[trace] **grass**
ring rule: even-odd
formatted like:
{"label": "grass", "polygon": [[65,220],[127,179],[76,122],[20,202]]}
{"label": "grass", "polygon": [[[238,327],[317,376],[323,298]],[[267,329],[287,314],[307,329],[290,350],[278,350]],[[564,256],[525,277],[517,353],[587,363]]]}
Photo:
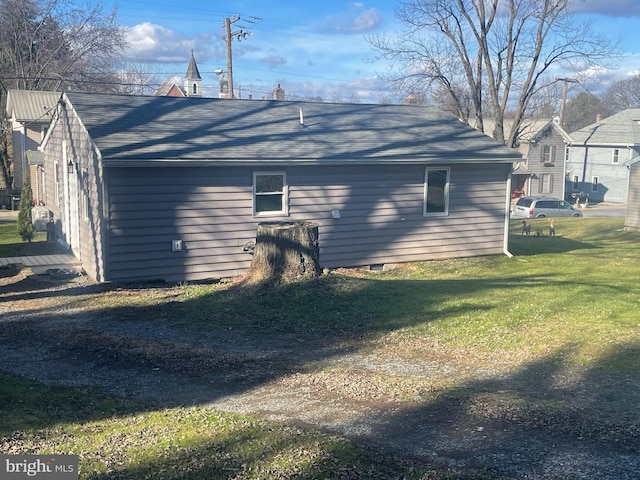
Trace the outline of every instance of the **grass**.
{"label": "grass", "polygon": [[0,257],[13,257],[31,254],[37,254],[40,249],[44,255],[47,251],[46,232],[36,232],[32,242],[24,242],[18,233],[17,228],[17,222],[2,222],[0,225]]}
{"label": "grass", "polygon": [[[230,283],[121,290],[65,297],[61,294],[56,301],[126,320],[146,322],[154,318],[170,318],[175,328],[198,331],[242,331],[263,340],[287,336],[311,344],[320,337],[327,345],[376,350],[381,343],[391,344],[395,355],[418,359],[436,352],[476,368],[484,362],[497,362],[526,373],[533,363],[556,363],[585,375],[585,388],[591,390],[589,413],[603,406],[632,423],[639,420],[629,383],[619,380],[640,375],[640,348],[637,292],[640,279],[640,232],[624,232],[622,219],[556,219],[556,237],[519,235],[519,222],[512,223],[510,249],[514,257],[497,256],[416,263],[388,272],[337,272],[312,283],[283,285],[269,289],[241,289]],[[81,453],[82,479],[131,478],[423,478],[444,479],[485,477],[442,470],[434,472],[428,466],[385,456],[336,437],[200,407],[162,408],[111,398],[92,390],[49,386],[7,375],[0,375],[0,452],[6,453],[17,438],[22,453]],[[525,399],[512,393],[486,392],[476,397],[478,402],[485,397],[508,410],[517,400],[543,415],[554,416],[574,399],[534,396]],[[532,231],[547,227],[543,220],[534,220]],[[0,224],[1,242],[12,242]]]}

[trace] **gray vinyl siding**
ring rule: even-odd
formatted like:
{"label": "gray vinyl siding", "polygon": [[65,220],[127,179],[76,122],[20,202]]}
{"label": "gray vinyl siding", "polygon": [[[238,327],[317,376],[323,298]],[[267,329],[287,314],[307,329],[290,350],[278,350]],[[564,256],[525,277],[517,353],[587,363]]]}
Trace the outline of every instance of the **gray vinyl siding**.
{"label": "gray vinyl siding", "polygon": [[[76,117],[70,112],[71,136],[63,132],[60,123],[54,126],[44,151],[46,172],[45,179],[46,205],[52,213],[56,227],[56,235],[69,246],[76,257],[80,260],[87,275],[96,280],[105,281],[103,257],[103,217],[100,207],[102,203],[102,181],[101,165],[88,135]],[[63,224],[66,220],[63,210],[66,195],[77,208],[77,224],[78,228],[77,243],[73,235],[65,235],[66,228]],[[88,213],[85,219],[82,213],[83,194],[82,189],[82,172],[87,171]],[[78,167],[71,176],[67,170],[62,149],[64,139],[66,139],[67,157],[78,163]],[[56,192],[54,167],[56,160],[58,164],[60,184],[59,185],[60,199],[56,200]],[[72,194],[72,182],[76,182],[75,195]]]}
{"label": "gray vinyl siding", "polygon": [[[587,146],[587,162],[584,161],[586,147],[577,145],[570,148],[570,155],[567,164],[567,180],[570,181],[574,176],[578,176],[579,182],[579,191],[589,194],[589,200],[595,202],[603,201],[625,203],[627,198],[628,178],[628,162],[632,154],[629,148],[610,146]],[[612,164],[612,153],[614,148],[620,148],[620,159],[618,164]],[[597,176],[599,183],[597,192],[592,192],[592,179]]]}
{"label": "gray vinyl siding", "polygon": [[[254,240],[258,223],[265,221],[309,220],[319,224],[321,265],[330,268],[502,253],[503,246],[506,183],[511,164],[451,165],[449,215],[444,217],[423,217],[425,165],[331,166],[318,167],[298,166],[272,168],[252,167],[130,168],[108,168],[108,280],[161,279],[170,281],[220,278],[245,273],[252,257],[243,251],[243,244]],[[252,172],[259,171],[286,171],[288,190],[288,216],[253,217]],[[180,239],[185,243],[186,251],[171,252],[171,241]],[[340,210],[340,218],[332,218],[332,210]]]}
{"label": "gray vinyl siding", "polygon": [[[527,193],[529,195],[534,195],[547,194],[562,199],[565,194],[565,151],[566,145],[562,136],[551,128],[551,134],[531,146],[530,147],[527,163],[527,169],[533,174],[530,178]],[[542,152],[545,145],[552,146],[555,150],[555,154],[552,162],[544,163],[542,160]],[[547,179],[551,182],[548,189],[543,188],[542,175],[548,175]]]}
{"label": "gray vinyl siding", "polygon": [[625,225],[628,229],[632,229],[636,230],[640,229],[640,161],[637,161],[630,166],[628,196],[626,218]]}

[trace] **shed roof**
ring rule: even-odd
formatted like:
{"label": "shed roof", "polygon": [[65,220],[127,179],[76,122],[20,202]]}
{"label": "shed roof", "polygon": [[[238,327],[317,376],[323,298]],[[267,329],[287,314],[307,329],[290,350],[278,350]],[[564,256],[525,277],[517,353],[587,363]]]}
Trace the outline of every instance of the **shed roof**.
{"label": "shed roof", "polygon": [[29,122],[34,122],[49,123],[52,118],[52,113],[61,95],[61,92],[21,90],[9,90],[7,96],[6,113],[8,117],[13,117],[15,121],[22,123]]}
{"label": "shed roof", "polygon": [[572,140],[572,144],[579,146],[586,142],[590,145],[625,146],[637,145],[640,144],[640,108],[631,108],[623,111],[587,126],[570,134]]}
{"label": "shed roof", "polygon": [[102,155],[105,164],[143,164],[174,161],[188,162],[243,163],[357,163],[464,162],[490,161],[511,162],[522,160],[521,155],[434,107],[426,106],[352,104],[243,100],[67,93],[66,98],[76,111]]}

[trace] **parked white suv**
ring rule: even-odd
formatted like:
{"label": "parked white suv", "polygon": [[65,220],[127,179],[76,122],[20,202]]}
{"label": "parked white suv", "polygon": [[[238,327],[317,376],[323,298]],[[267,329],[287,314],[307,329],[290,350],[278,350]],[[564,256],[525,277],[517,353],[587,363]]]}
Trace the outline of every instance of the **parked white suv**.
{"label": "parked white suv", "polygon": [[582,212],[576,209],[567,202],[553,197],[546,197],[527,196],[519,198],[512,212],[512,218],[527,218],[558,217],[583,217]]}

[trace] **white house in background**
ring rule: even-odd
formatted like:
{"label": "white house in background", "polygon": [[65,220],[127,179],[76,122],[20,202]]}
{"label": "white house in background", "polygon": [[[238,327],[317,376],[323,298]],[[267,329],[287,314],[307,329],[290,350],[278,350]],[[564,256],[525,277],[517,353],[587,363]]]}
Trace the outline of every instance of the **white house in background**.
{"label": "white house in background", "polygon": [[629,170],[633,159],[640,154],[640,107],[623,111],[592,124],[570,134],[571,140],[566,165],[566,192],[575,194],[581,192],[588,194],[590,202],[606,202],[626,203],[628,198]]}

